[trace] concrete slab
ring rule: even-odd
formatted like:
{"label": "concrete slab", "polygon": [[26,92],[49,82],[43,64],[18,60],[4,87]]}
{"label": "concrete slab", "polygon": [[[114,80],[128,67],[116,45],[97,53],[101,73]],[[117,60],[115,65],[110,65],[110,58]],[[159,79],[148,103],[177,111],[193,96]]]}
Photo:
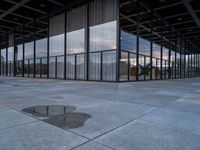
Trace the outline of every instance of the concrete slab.
{"label": "concrete slab", "polygon": [[37,121],[37,120],[22,113],[12,110],[4,110],[0,111],[0,129],[11,128],[9,127],[17,126],[23,124],[32,122]]}
{"label": "concrete slab", "polygon": [[200,126],[200,119],[199,114],[192,113],[188,112],[182,112],[168,109],[164,109],[160,108],[160,109],[154,111],[140,118],[143,120],[149,121],[152,122],[161,124],[168,127],[183,129],[188,130],[192,132],[193,130],[199,126]]}
{"label": "concrete slab", "polygon": [[84,126],[80,128],[74,129],[72,129],[70,130],[80,135],[82,135],[86,137],[91,139],[106,133],[128,122],[132,121],[145,114],[150,112],[155,109],[157,109],[155,107],[145,106],[136,104],[120,103],[113,103],[115,104],[111,104],[103,106],[93,108],[89,109],[84,109],[80,112],[83,112],[91,115],[92,117],[86,121]]}
{"label": "concrete slab", "polygon": [[135,121],[105,135],[95,140],[111,147],[118,150],[171,150],[196,150],[200,149],[200,136],[198,136],[189,132],[185,132],[173,129],[165,128],[161,126],[156,125],[149,122],[143,121]]}
{"label": "concrete slab", "polygon": [[92,142],[89,142],[74,149],[75,150],[112,150],[114,149],[110,148],[109,147],[96,142],[90,141]]}
{"label": "concrete slab", "polygon": [[88,140],[84,138],[63,130],[47,124],[43,122],[38,122],[36,123],[31,123],[13,128],[4,130],[0,130],[0,149],[5,150],[68,150],[83,143],[87,141]]}

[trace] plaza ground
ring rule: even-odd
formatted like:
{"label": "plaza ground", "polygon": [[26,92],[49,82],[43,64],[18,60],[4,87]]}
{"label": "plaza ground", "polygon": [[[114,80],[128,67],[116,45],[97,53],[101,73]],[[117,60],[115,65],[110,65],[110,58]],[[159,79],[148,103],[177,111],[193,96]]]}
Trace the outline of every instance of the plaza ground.
{"label": "plaza ground", "polygon": [[[70,149],[79,150],[167,150],[200,150],[200,78],[170,80],[150,81],[126,83],[109,83],[97,82],[75,81],[36,79],[32,79],[5,77],[0,77],[0,150],[66,150]],[[33,106],[46,106],[49,105],[59,105],[72,106],[76,108],[75,112],[88,113],[91,117],[85,121],[82,127],[70,129],[63,129],[47,123],[40,118],[24,112],[23,113],[22,109]]]}

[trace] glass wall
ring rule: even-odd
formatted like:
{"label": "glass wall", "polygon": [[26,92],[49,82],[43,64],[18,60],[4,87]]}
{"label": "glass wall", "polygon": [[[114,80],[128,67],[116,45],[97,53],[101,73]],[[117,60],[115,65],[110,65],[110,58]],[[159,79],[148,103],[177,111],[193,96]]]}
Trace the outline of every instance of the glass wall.
{"label": "glass wall", "polygon": [[86,15],[87,10],[87,6],[85,5],[78,7],[67,12],[67,22],[66,26],[67,32],[67,37],[66,41],[67,47],[66,66],[66,78],[69,79],[79,79],[83,80],[86,79],[86,66],[85,68],[86,62],[86,41],[85,37],[87,24],[86,20],[87,18],[87,13]]}
{"label": "glass wall", "polygon": [[13,76],[14,74],[14,47],[9,47],[8,50],[8,58],[7,56],[8,62],[7,66],[8,70],[8,76]]}
{"label": "glass wall", "polygon": [[35,69],[35,76],[38,77],[46,78],[47,76],[47,38],[43,38],[45,39],[40,39],[36,41],[36,53],[35,56],[36,54],[35,66],[36,64]]}
{"label": "glass wall", "polygon": [[50,43],[49,47],[50,47],[49,53],[50,57],[49,66],[49,77],[52,78],[59,78],[63,79],[64,77],[64,30],[65,15],[64,13],[59,15],[58,15],[54,17],[50,18],[50,34],[49,32],[50,38]]}
{"label": "glass wall", "polygon": [[7,70],[7,49],[5,48],[6,49],[1,49],[1,75],[2,75],[6,76]]}
{"label": "glass wall", "polygon": [[[116,73],[116,69],[117,68],[112,66],[114,65],[116,66],[116,58],[117,36],[117,24],[116,1],[114,0],[94,0],[90,2],[89,7],[89,38],[90,36],[89,43],[89,53],[90,51],[89,58],[89,80],[101,80],[103,79],[111,81],[115,81],[116,79],[116,75],[114,76],[112,75]],[[111,69],[110,72],[106,71],[108,68]],[[105,54],[107,54],[110,56],[105,57]],[[107,52],[107,51],[111,51],[112,52]]]}
{"label": "glass wall", "polygon": [[21,44],[16,46],[16,52],[17,50],[16,55],[16,76],[23,76],[23,45]]}
{"label": "glass wall", "polygon": [[[16,30],[16,35],[11,33],[1,49],[1,74],[11,76],[15,75],[19,76],[43,78],[52,78],[80,80],[114,81],[118,80],[118,72],[120,81],[156,80],[161,79],[169,79],[185,77],[193,77],[198,75],[199,67],[198,68],[197,56],[191,53],[192,45],[186,47],[181,36],[174,32],[169,37],[169,25],[165,22],[156,14],[147,7],[140,5],[138,10],[136,1],[128,1],[128,5],[124,3],[124,0],[120,0],[120,16],[118,16],[117,0],[92,0],[87,3],[83,3],[79,6],[72,7],[65,12],[52,15],[48,18],[43,18],[27,26],[22,27]],[[5,48],[5,44],[10,46]],[[14,47],[15,49],[15,59],[14,56]],[[14,62],[16,62],[15,67],[14,69]]]}
{"label": "glass wall", "polygon": [[25,51],[24,49],[25,54],[25,58],[24,71],[24,76],[27,77],[33,77],[34,71],[34,51],[33,53],[34,49],[34,42],[27,42],[29,43],[25,43]]}

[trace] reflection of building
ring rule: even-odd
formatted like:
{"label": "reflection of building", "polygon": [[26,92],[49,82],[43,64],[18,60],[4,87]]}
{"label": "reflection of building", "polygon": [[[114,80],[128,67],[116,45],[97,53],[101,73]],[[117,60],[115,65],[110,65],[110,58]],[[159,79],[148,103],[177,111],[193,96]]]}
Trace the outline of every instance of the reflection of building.
{"label": "reflection of building", "polygon": [[[5,11],[0,20],[8,19],[4,26],[8,26],[8,29],[1,27],[2,33],[10,33],[8,34],[1,34],[1,69],[1,75],[33,77],[71,79],[83,80],[118,81],[152,80],[161,79],[191,77],[200,75],[199,64],[199,46],[195,36],[200,30],[182,2],[178,3],[171,1],[162,1],[157,0],[153,1],[143,0],[138,1],[122,0],[73,0],[66,1],[54,0],[52,1],[48,0],[46,1],[37,1],[38,5],[31,1],[23,4],[16,2],[19,7],[14,7],[10,1],[6,1],[0,7],[3,10],[10,6],[7,11]],[[199,1],[192,1],[188,4],[192,6],[200,7]],[[8,17],[12,13],[16,13],[16,18]],[[15,32],[10,32],[9,28],[13,28],[16,25]],[[34,15],[36,21],[29,22]],[[27,5],[26,9],[20,9]],[[188,16],[181,15],[187,13]],[[21,15],[26,13],[26,16]]]}

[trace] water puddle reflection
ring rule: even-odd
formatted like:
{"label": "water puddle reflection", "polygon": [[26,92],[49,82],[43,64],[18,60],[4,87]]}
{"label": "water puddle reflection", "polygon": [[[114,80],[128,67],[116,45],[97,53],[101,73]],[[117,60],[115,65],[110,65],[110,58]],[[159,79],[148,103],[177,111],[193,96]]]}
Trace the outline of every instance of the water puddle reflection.
{"label": "water puddle reflection", "polygon": [[74,112],[76,109],[76,107],[72,106],[54,105],[50,105],[46,106],[35,106],[23,109],[22,111],[26,113],[30,114],[36,117],[46,117],[42,119],[45,122],[63,129],[72,129],[82,127],[87,119],[91,118],[91,115],[85,113],[75,112]]}

